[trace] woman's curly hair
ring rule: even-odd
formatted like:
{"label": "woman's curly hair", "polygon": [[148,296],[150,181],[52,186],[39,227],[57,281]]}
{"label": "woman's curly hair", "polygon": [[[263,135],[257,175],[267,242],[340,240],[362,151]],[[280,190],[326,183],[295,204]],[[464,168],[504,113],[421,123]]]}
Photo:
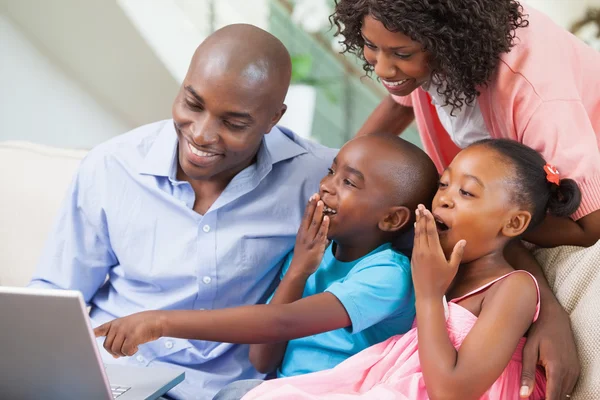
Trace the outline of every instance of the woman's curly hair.
{"label": "woman's curly hair", "polygon": [[[461,109],[464,104],[471,104],[479,94],[477,87],[486,84],[497,67],[501,54],[509,52],[515,43],[516,28],[529,26],[522,8],[517,0],[335,0],[335,11],[330,17],[331,24],[337,27],[336,35],[343,34],[343,52],[350,52],[365,60],[363,51],[364,41],[361,35],[361,29],[364,17],[370,15],[383,24],[388,31],[401,32],[422,45],[424,50],[429,52],[430,56],[429,64],[432,83],[439,85],[438,92],[445,98],[446,104],[452,106],[452,110]],[[373,71],[373,67],[365,61],[363,68],[369,74]]]}

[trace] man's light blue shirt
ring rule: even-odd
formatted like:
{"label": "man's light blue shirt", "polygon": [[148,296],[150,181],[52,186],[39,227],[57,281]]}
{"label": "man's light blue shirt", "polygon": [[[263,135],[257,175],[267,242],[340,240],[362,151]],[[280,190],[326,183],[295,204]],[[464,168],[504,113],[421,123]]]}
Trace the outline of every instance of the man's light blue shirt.
{"label": "man's light blue shirt", "polygon": [[[237,174],[204,216],[193,211],[195,194],[189,183],[176,179],[178,142],[172,119],[144,126],[96,147],[82,162],[71,186],[30,286],[80,290],[90,306],[93,327],[115,318],[146,310],[161,309],[209,310],[256,303],[265,298],[287,254],[291,251],[307,200],[314,193],[335,156],[335,151],[302,139],[285,129],[275,128],[264,137],[255,163]],[[140,346],[137,355],[116,361],[102,349],[104,361],[144,366],[164,364],[185,368],[186,380],[168,394],[176,398],[209,399],[223,386],[234,380],[263,377],[250,366],[247,346],[200,341],[162,338],[157,341]]]}

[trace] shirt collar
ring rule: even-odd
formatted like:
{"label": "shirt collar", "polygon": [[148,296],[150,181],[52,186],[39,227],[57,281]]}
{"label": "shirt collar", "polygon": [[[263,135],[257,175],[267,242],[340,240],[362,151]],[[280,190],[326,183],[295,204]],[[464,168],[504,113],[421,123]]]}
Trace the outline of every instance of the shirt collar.
{"label": "shirt collar", "polygon": [[[172,120],[165,121],[165,123],[145,157],[140,170],[141,174],[167,177],[172,180],[176,180],[176,175],[178,158],[178,138]],[[307,153],[307,149],[297,142],[295,134],[286,128],[280,127],[274,127],[269,133],[265,135],[257,154],[256,171],[265,172],[269,171],[274,164],[297,156],[302,154]]]}
{"label": "shirt collar", "polygon": [[140,173],[149,175],[167,177],[174,181],[176,176],[178,139],[172,120],[167,120],[145,156],[140,169]]}

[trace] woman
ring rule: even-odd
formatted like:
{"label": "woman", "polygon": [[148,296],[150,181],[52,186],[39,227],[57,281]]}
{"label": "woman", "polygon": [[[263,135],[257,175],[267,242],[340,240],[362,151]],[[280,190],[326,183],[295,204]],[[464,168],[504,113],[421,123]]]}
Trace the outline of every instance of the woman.
{"label": "woman", "polygon": [[[576,180],[582,191],[581,207],[569,218],[547,217],[539,228],[525,238],[541,246],[573,245],[590,246],[600,238],[600,55],[537,11],[522,7],[516,0],[457,0],[435,1],[397,0],[338,0],[332,20],[344,38],[345,51],[356,54],[365,61],[364,70],[375,73],[390,93],[370,116],[358,134],[380,131],[399,134],[415,119],[425,148],[440,171],[447,167],[459,150],[478,140],[491,137],[517,140],[537,150],[566,177]],[[532,389],[531,374],[538,354],[548,374],[548,399],[563,398],[573,389],[578,373],[578,365],[566,315],[551,294],[546,282],[541,280],[545,310],[530,332],[524,363],[524,385]],[[529,270],[541,277],[539,267],[521,246],[514,245],[506,256],[520,268]]]}

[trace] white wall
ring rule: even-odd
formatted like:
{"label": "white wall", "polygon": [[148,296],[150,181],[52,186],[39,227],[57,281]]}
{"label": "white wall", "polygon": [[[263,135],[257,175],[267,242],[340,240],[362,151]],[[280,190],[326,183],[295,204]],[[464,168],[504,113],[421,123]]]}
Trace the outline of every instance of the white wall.
{"label": "white wall", "polygon": [[568,29],[570,28],[575,21],[583,17],[585,10],[589,7],[600,7],[600,0],[525,0],[524,3],[544,12],[560,25]]}
{"label": "white wall", "polygon": [[22,32],[6,15],[0,14],[0,53],[2,60],[0,64],[0,140],[27,140],[45,144],[64,147],[87,148],[132,128],[118,117],[109,112],[100,104],[63,70],[56,65],[29,41]]}
{"label": "white wall", "polygon": [[213,0],[213,9],[214,15],[211,22],[210,0],[165,0],[150,2],[146,0],[116,0],[118,4],[148,44],[178,82],[182,82],[185,77],[192,56],[196,48],[211,32],[211,28],[218,29],[226,25],[237,23],[248,23],[268,30],[269,7],[268,0]]}

